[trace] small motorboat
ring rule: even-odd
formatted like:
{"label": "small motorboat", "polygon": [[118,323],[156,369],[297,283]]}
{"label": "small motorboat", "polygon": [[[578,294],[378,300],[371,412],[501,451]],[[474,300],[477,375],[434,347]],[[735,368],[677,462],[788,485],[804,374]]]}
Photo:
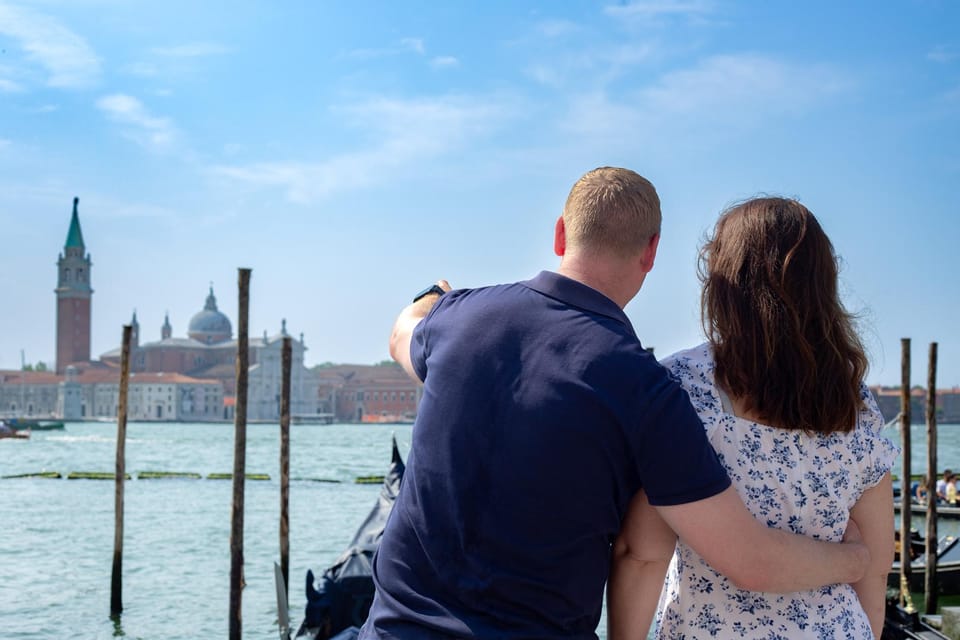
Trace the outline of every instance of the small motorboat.
{"label": "small motorboat", "polygon": [[10,418],[5,421],[7,425],[15,431],[28,430],[36,431],[57,430],[65,430],[64,422],[55,420],[48,420],[32,418]]}
{"label": "small motorboat", "polygon": [[16,430],[3,421],[0,421],[0,439],[26,439],[30,438],[31,433],[29,429],[23,430]]}

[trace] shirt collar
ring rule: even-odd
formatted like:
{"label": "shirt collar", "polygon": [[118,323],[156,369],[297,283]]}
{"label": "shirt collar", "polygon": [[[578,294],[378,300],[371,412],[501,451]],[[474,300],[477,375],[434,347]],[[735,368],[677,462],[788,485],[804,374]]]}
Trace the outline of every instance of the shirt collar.
{"label": "shirt collar", "polygon": [[622,309],[608,297],[596,290],[582,283],[575,280],[551,271],[542,271],[532,279],[521,283],[529,288],[566,303],[613,319],[625,325],[635,335],[632,325]]}

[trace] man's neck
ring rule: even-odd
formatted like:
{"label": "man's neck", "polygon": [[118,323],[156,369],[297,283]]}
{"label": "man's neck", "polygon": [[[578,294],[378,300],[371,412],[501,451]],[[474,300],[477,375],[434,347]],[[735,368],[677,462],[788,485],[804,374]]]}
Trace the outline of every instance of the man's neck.
{"label": "man's neck", "polygon": [[559,274],[577,281],[596,290],[609,298],[623,309],[637,293],[643,280],[642,276],[639,284],[629,282],[637,276],[630,274],[622,262],[591,257],[586,259],[568,254],[562,258],[560,266],[557,270]]}

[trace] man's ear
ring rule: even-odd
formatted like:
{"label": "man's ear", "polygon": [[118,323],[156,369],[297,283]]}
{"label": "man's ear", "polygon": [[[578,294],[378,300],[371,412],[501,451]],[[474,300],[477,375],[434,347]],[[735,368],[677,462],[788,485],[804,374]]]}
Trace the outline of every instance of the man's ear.
{"label": "man's ear", "polygon": [[558,219],[555,226],[554,249],[556,255],[562,257],[565,255],[566,246],[565,227],[562,215]]}
{"label": "man's ear", "polygon": [[660,238],[659,232],[651,237],[644,253],[643,258],[644,265],[643,266],[645,272],[650,272],[653,268],[656,256]]}

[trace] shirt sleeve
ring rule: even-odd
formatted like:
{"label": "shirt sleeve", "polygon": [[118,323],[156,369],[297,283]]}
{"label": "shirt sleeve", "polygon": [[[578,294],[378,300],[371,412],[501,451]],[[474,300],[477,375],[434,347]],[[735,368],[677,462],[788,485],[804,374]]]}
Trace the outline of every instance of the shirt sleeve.
{"label": "shirt sleeve", "polygon": [[415,327],[411,337],[410,348],[411,363],[420,380],[425,381],[428,369],[427,362],[430,351],[430,340],[431,328],[440,309],[450,300],[454,297],[450,292],[440,297],[428,313]]}
{"label": "shirt sleeve", "polygon": [[714,449],[707,439],[702,423],[681,386],[660,366],[660,370],[655,386],[649,385],[651,401],[642,419],[637,453],[638,469],[642,485],[652,506],[665,506],[689,503],[716,495],[730,486],[730,480]]}
{"label": "shirt sleeve", "polygon": [[884,426],[884,420],[872,392],[865,385],[861,385],[861,395],[864,401],[864,407],[860,412],[858,418],[858,429],[863,429],[864,443],[866,451],[866,466],[863,489],[865,490],[877,485],[881,480],[892,468],[899,454],[901,449],[880,433]]}

